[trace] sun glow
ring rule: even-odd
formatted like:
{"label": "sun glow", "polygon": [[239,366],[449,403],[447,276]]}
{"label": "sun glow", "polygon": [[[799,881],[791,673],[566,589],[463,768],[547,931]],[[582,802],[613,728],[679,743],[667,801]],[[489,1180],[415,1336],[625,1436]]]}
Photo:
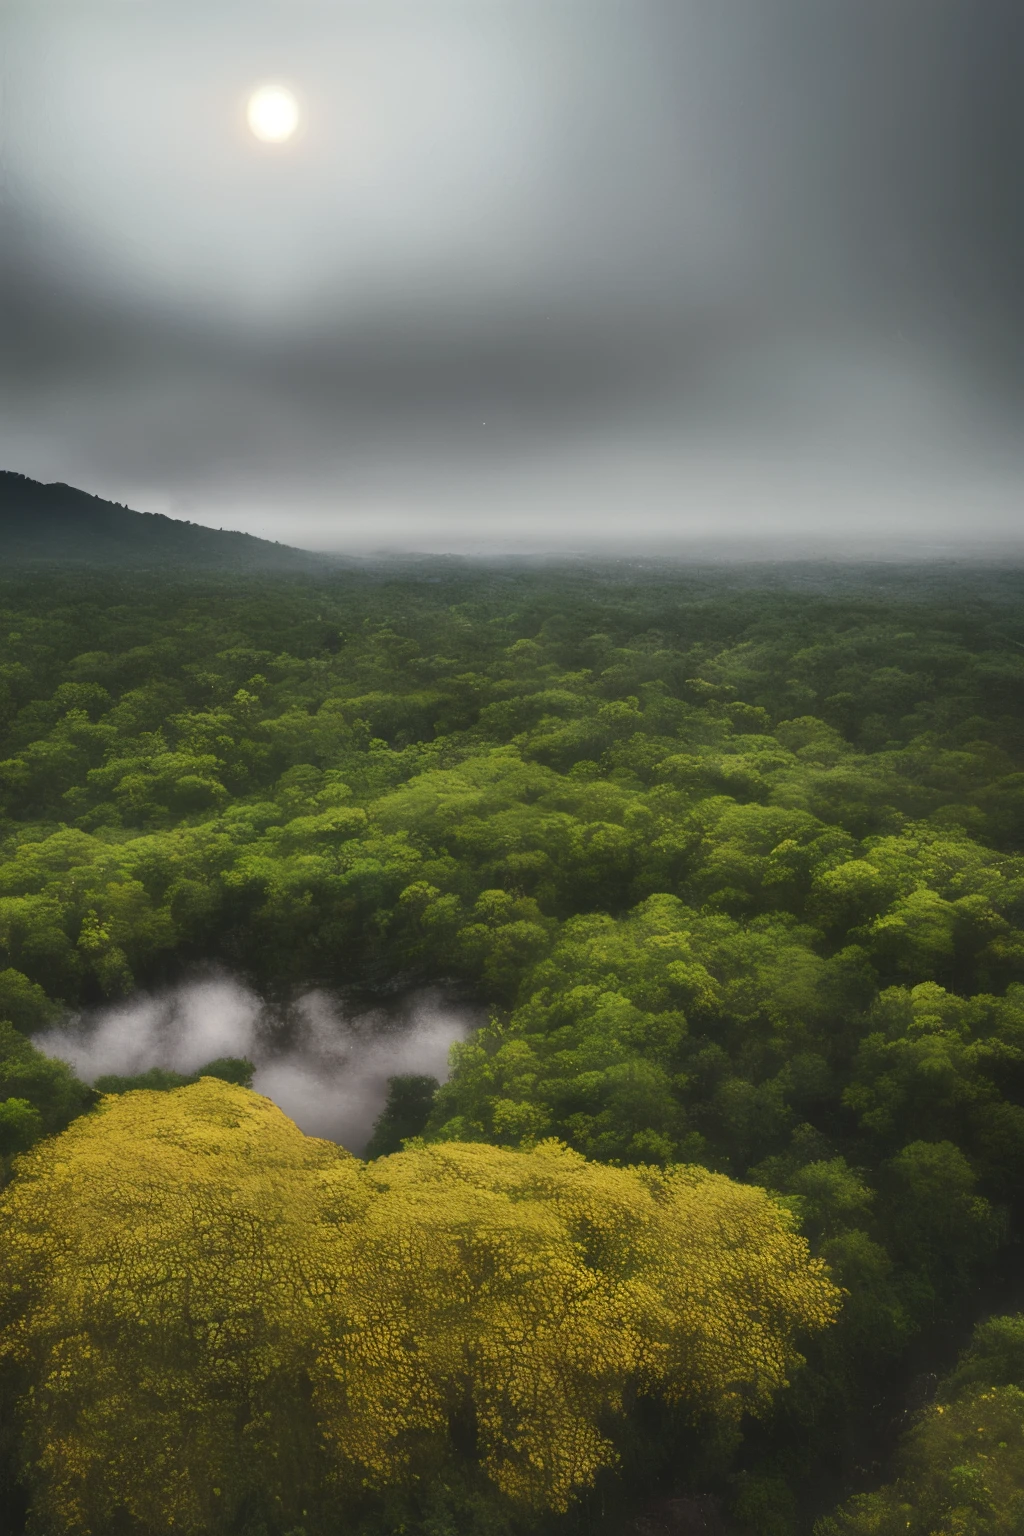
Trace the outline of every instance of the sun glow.
{"label": "sun glow", "polygon": [[255,90],[249,98],[247,109],[247,119],[249,127],[254,136],[264,142],[281,143],[292,137],[299,123],[299,107],[294,95],[284,87],[276,85],[268,85]]}

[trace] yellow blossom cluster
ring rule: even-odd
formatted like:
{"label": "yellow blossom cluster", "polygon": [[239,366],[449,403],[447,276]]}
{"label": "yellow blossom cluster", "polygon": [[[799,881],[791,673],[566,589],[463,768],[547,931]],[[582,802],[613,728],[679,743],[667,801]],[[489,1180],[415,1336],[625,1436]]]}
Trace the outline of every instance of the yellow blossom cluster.
{"label": "yellow blossom cluster", "polygon": [[704,1414],[732,1417],[764,1408],[796,1359],[795,1337],[832,1321],[839,1295],[787,1216],[765,1193],[695,1167],[624,1169],[595,1164],[554,1142],[524,1152],[465,1142],[419,1146],[365,1165],[332,1144],[305,1136],[269,1101],[243,1088],[205,1078],[172,1093],[136,1092],[113,1098],[28,1155],[0,1201],[0,1361],[23,1423],[27,1473],[38,1528],[95,1534],[117,1523],[195,1533],[225,1530],[247,1499],[297,1519],[294,1499],[340,1501],[397,1481],[416,1479],[453,1454],[472,1457],[506,1496],[536,1508],[561,1509],[616,1456],[608,1429],[641,1393],[659,1394]]}

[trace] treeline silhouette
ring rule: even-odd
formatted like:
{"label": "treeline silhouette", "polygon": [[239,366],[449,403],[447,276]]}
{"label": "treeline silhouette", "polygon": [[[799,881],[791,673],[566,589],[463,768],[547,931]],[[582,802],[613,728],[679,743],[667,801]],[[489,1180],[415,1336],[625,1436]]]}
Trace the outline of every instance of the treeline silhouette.
{"label": "treeline silhouette", "polygon": [[241,570],[304,569],[316,566],[318,556],[240,532],[217,529],[154,513],[141,513],[62,483],[44,484],[13,472],[0,470],[0,561],[4,566],[81,564],[97,566],[121,565],[158,570],[166,566]]}

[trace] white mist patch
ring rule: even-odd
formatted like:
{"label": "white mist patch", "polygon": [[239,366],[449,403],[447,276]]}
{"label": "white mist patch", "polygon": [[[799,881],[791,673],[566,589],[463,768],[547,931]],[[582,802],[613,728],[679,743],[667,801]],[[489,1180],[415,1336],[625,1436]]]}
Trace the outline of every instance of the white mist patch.
{"label": "white mist patch", "polygon": [[273,1100],[308,1133],[336,1139],[354,1151],[362,1151],[386,1099],[388,1077],[408,1073],[427,1074],[446,1080],[450,1045],[464,1038],[481,1021],[475,1010],[450,1004],[441,992],[427,989],[410,995],[393,1004],[361,1014],[342,1016],[336,1000],[321,991],[306,995],[292,1011],[295,1044],[281,1052],[258,1057],[253,1087]]}
{"label": "white mist patch", "polygon": [[157,994],[139,994],[123,1002],[81,1014],[66,1027],[37,1036],[35,1042],[45,1053],[67,1060],[87,1083],[107,1074],[134,1075],[158,1067],[189,1074],[219,1056],[247,1057],[256,1064],[253,1088],[270,1098],[308,1134],[327,1137],[360,1154],[386,1100],[388,1077],[412,1072],[447,1078],[449,1049],[482,1021],[478,1010],[450,1001],[438,988],[412,992],[369,1010],[354,1011],[326,992],[312,991],[286,1009],[276,1009],[231,977],[213,976],[188,982]]}

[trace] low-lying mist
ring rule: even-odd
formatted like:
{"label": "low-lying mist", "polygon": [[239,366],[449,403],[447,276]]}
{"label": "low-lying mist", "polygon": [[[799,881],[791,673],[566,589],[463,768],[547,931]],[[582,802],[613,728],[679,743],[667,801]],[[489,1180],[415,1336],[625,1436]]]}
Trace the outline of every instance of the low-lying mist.
{"label": "low-lying mist", "polygon": [[449,1048],[481,1022],[478,1009],[450,1000],[440,988],[410,992],[369,1009],[354,1009],[327,992],[312,990],[287,1007],[272,1006],[234,978],[222,974],[194,979],[158,993],[140,993],[118,1004],[84,1012],[67,1025],[36,1037],[36,1044],[48,1054],[66,1059],[88,1083],[106,1074],[136,1075],[156,1066],[188,1074],[220,1056],[247,1057],[257,1065],[252,1087],[271,1099],[307,1133],[332,1139],[360,1155],[386,1099],[388,1077],[408,1072],[446,1078]]}

